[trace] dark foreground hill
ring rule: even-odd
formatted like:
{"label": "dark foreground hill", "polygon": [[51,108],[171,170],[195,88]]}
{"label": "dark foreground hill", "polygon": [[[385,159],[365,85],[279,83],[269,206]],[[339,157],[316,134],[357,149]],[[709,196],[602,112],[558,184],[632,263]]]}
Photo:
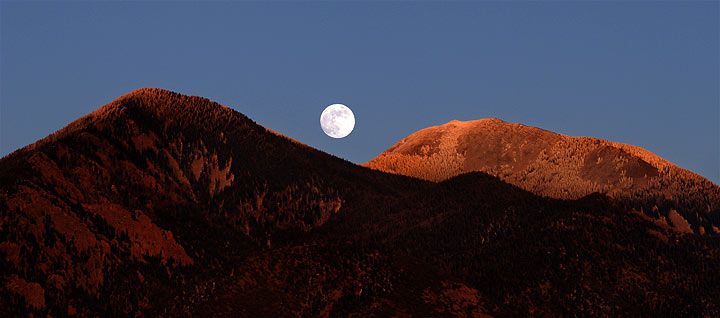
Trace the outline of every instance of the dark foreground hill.
{"label": "dark foreground hill", "polygon": [[425,128],[407,137],[364,165],[378,170],[411,176],[432,181],[441,181],[460,174],[475,171],[485,172],[539,195],[565,199],[576,199],[597,192],[631,203],[633,207],[660,222],[669,225],[679,231],[700,233],[712,232],[720,233],[720,187],[699,175],[679,167],[640,147],[589,137],[572,137],[525,125],[505,122],[494,118],[463,122],[455,120],[442,125]]}
{"label": "dark foreground hill", "polygon": [[720,272],[720,238],[713,232],[700,235],[678,232],[640,213],[630,211],[625,203],[597,194],[571,201],[542,198],[482,173],[465,174],[437,184],[364,168],[308,147],[259,126],[241,114],[203,98],[191,97],[156,89],[143,89],[127,94],[56,133],[0,160],[0,312],[10,315],[93,316],[303,316],[307,317],[386,316],[480,317],[485,316],[648,316],[720,316]]}

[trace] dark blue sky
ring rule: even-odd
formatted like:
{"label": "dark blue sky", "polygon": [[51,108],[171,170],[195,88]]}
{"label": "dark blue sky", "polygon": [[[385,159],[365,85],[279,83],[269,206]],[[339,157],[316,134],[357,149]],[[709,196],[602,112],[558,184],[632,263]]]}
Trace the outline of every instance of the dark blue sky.
{"label": "dark blue sky", "polygon": [[[561,2],[397,3],[246,3],[218,2],[206,4],[174,2],[137,3],[23,3],[1,2],[0,155],[4,155],[45,136],[119,96],[139,87],[158,87],[209,98],[244,113],[261,124],[317,148],[357,163],[365,162],[414,131],[454,119],[465,120],[495,117],[575,136],[592,136],[640,146],[718,183],[720,179],[718,1],[691,2],[577,3]],[[323,135],[318,118],[325,106],[335,103],[348,104],[358,120],[352,135],[338,140]]]}

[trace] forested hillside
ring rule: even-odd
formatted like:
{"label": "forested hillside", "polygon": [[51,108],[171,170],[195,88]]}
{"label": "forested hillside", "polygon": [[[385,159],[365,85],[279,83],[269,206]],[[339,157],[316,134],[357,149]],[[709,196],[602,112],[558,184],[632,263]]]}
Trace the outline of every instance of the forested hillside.
{"label": "forested hillside", "polygon": [[264,317],[424,316],[439,317],[530,316],[720,316],[720,273],[720,238],[713,230],[701,235],[673,228],[679,219],[664,223],[638,212],[628,212],[626,202],[597,194],[575,200],[543,198],[484,173],[468,173],[436,183],[361,167],[309,147],[260,126],[238,112],[204,99],[157,89],[139,89],[121,97],[59,131],[0,160],[0,312],[5,316],[231,316]]}
{"label": "forested hillside", "polygon": [[492,118],[465,122],[452,121],[443,125],[430,127],[412,134],[367,163],[363,166],[383,171],[411,176],[432,181],[441,181],[460,174],[475,171],[485,172],[538,195],[566,199],[576,199],[597,192],[602,193],[619,200],[655,219],[681,231],[690,231],[701,234],[708,232],[720,233],[720,187],[699,175],[679,167],[640,147],[587,137],[571,137],[536,128]]}

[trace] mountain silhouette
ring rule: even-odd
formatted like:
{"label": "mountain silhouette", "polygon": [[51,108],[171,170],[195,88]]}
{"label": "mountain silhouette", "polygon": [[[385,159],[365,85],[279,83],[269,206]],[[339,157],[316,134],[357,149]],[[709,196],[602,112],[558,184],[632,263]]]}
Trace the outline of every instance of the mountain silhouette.
{"label": "mountain silhouette", "polygon": [[[720,272],[720,237],[714,232],[681,231],[636,209],[632,201],[621,200],[610,191],[567,200],[541,197],[484,172],[471,172],[432,182],[358,166],[264,128],[238,112],[201,97],[187,96],[159,89],[145,88],[128,93],[47,137],[0,159],[0,311],[7,316],[222,316],[261,317],[428,316],[437,317],[538,316],[720,316]],[[653,171],[639,161],[625,166]],[[663,170],[643,159],[661,175]],[[671,225],[681,222],[668,216]]]}
{"label": "mountain silhouette", "polygon": [[634,202],[636,208],[680,231],[714,232],[720,233],[718,218],[720,214],[720,187],[699,175],[681,168],[642,148],[590,137],[572,137],[525,125],[506,122],[493,118],[465,122],[454,120],[445,124],[422,129],[397,143],[364,165],[371,168],[433,181],[441,181],[460,174],[475,171],[485,172],[539,195],[564,199],[576,199],[597,192],[616,198]]}

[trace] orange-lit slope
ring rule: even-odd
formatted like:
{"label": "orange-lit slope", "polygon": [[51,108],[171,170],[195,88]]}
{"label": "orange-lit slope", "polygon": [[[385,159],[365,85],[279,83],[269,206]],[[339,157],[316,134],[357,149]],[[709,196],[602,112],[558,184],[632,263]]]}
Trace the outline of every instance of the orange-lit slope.
{"label": "orange-lit slope", "polygon": [[411,176],[433,181],[440,181],[456,175],[473,171],[482,171],[499,177],[505,181],[540,195],[558,198],[578,198],[594,192],[601,192],[617,198],[664,202],[671,201],[668,206],[697,218],[694,223],[702,223],[708,213],[720,209],[720,188],[708,180],[694,173],[679,167],[640,147],[587,137],[572,137],[537,128],[492,118],[465,122],[454,121],[420,130],[404,139],[364,165],[378,170]]}

